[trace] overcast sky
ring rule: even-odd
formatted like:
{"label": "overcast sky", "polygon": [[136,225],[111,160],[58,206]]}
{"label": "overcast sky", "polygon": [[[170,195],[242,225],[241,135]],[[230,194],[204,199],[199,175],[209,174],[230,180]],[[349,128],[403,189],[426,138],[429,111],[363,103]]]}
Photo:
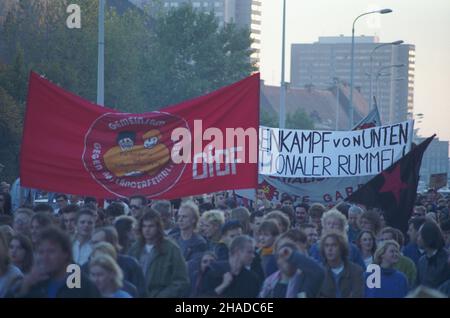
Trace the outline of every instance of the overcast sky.
{"label": "overcast sky", "polygon": [[[403,40],[409,44],[414,44],[416,48],[415,98],[414,109],[415,114],[420,113],[424,114],[423,124],[419,124],[421,134],[427,136],[436,133],[440,139],[450,140],[450,4],[450,0],[393,0],[287,0],[286,49],[286,80],[290,81],[290,43],[311,43],[317,41],[319,36],[336,36],[343,34],[347,36],[351,36],[351,26],[354,18],[364,12],[388,7],[394,11],[390,14],[380,15],[374,14],[359,19],[356,25],[356,35],[376,35],[380,38],[380,42],[389,42],[397,40]],[[263,0],[261,70],[261,76],[269,84],[279,84],[281,64],[281,32],[282,0]]]}

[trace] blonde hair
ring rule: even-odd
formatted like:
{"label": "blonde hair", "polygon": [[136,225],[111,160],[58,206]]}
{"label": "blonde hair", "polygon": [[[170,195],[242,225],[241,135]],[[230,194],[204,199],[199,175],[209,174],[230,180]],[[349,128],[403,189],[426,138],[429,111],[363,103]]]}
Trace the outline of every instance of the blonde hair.
{"label": "blonde hair", "polygon": [[380,265],[382,261],[381,259],[382,257],[386,252],[389,246],[393,245],[394,246],[398,249],[396,250],[400,250],[400,245],[394,240],[387,240],[382,242],[381,242],[379,246],[375,252],[374,257],[374,263]]}
{"label": "blonde hair", "polygon": [[94,245],[92,250],[91,255],[95,257],[95,254],[99,253],[100,254],[105,254],[109,256],[114,260],[118,259],[117,258],[117,254],[116,250],[113,245],[107,242],[100,242]]}
{"label": "blonde hair", "polygon": [[203,212],[202,219],[203,219],[209,222],[211,222],[217,224],[221,226],[224,224],[225,220],[224,214],[222,211],[218,210],[211,210],[204,213]]}
{"label": "blonde hair", "polygon": [[113,274],[113,283],[115,288],[118,289],[122,287],[123,285],[123,273],[121,269],[115,260],[109,255],[104,253],[100,253],[90,260],[89,265],[90,269],[95,266],[101,267],[103,269]]}
{"label": "blonde hair", "polygon": [[183,209],[189,209],[191,212],[195,220],[195,225],[197,224],[200,217],[199,209],[197,205],[192,200],[188,200],[183,202],[180,207],[180,211],[183,207]]}
{"label": "blonde hair", "polygon": [[322,215],[321,220],[322,228],[325,228],[325,223],[326,219],[331,218],[335,218],[339,220],[341,222],[344,233],[347,233],[348,229],[348,223],[346,217],[338,210],[333,208],[333,209],[330,210],[326,212]]}

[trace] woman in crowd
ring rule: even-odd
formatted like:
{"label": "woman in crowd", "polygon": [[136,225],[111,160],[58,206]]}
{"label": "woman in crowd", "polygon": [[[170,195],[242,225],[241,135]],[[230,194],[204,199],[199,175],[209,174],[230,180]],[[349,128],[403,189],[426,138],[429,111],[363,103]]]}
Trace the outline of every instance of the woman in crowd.
{"label": "woman in crowd", "polygon": [[96,286],[100,293],[102,297],[107,298],[131,298],[130,294],[121,289],[123,285],[123,275],[121,270],[114,259],[108,255],[104,254],[96,254],[89,262],[89,267],[90,277]]}
{"label": "woman in crowd", "polygon": [[202,285],[202,282],[205,276],[205,274],[209,266],[217,260],[217,257],[214,252],[210,251],[206,251],[202,256],[199,265],[196,269],[190,272],[191,290],[190,297],[199,297],[200,289]]}
{"label": "woman in crowd", "polygon": [[358,234],[356,241],[356,244],[359,249],[361,253],[361,255],[366,266],[367,267],[368,265],[373,263],[373,257],[376,250],[376,238],[372,231],[364,230]]}
{"label": "woman in crowd", "polygon": [[135,235],[134,230],[136,226],[136,222],[135,219],[129,216],[120,216],[115,220],[114,225],[117,231],[118,235],[119,243],[122,248],[121,252],[124,254],[127,254],[130,247],[135,241]]}
{"label": "woman in crowd", "polygon": [[324,282],[320,292],[320,296],[328,298],[362,298],[364,295],[364,287],[365,283],[362,268],[349,260],[349,248],[347,238],[343,235],[341,231],[333,230],[328,230],[322,237],[320,243],[320,250],[324,263],[326,272]]}
{"label": "woman in crowd", "polygon": [[12,263],[24,273],[24,274],[29,273],[33,264],[33,253],[32,244],[29,238],[21,234],[15,234],[12,238],[9,244],[9,251]]}
{"label": "woman in crowd", "polygon": [[[381,243],[380,246],[375,253],[374,260],[381,268],[381,275],[379,283],[379,286],[370,286],[366,284],[365,294],[367,298],[404,298],[408,292],[408,282],[406,276],[402,273],[393,267],[398,263],[400,254],[400,246],[395,240],[386,240]],[[370,276],[370,273],[366,274]]]}
{"label": "woman in crowd", "polygon": [[11,259],[9,253],[7,242],[3,235],[0,235],[0,298],[7,297],[14,293],[16,289],[18,289],[20,285],[23,275],[19,269],[11,263]]}

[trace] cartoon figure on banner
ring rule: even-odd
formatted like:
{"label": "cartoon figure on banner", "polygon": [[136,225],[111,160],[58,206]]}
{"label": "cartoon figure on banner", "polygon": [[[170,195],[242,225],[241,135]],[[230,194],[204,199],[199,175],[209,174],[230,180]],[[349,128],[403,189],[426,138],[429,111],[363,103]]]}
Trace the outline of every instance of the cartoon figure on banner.
{"label": "cartoon figure on banner", "polygon": [[136,142],[137,137],[135,132],[131,131],[123,131],[118,133],[117,140],[117,145],[107,151],[103,157],[105,164],[108,170],[118,177],[135,177],[145,175],[143,174],[153,175],[162,169],[170,160],[170,152],[166,145],[160,142],[162,137],[159,129],[152,129],[142,135],[141,144]]}

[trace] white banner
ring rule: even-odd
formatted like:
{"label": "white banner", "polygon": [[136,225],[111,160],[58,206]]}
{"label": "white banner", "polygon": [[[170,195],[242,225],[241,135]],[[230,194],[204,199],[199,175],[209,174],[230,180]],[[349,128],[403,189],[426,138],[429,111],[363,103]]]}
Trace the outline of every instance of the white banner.
{"label": "white banner", "polygon": [[259,174],[283,177],[311,177],[318,178],[364,176],[376,175],[390,166],[410,150],[413,134],[413,121],[409,120],[404,122],[391,125],[375,127],[356,131],[325,131],[280,129],[260,126],[259,137]]}

